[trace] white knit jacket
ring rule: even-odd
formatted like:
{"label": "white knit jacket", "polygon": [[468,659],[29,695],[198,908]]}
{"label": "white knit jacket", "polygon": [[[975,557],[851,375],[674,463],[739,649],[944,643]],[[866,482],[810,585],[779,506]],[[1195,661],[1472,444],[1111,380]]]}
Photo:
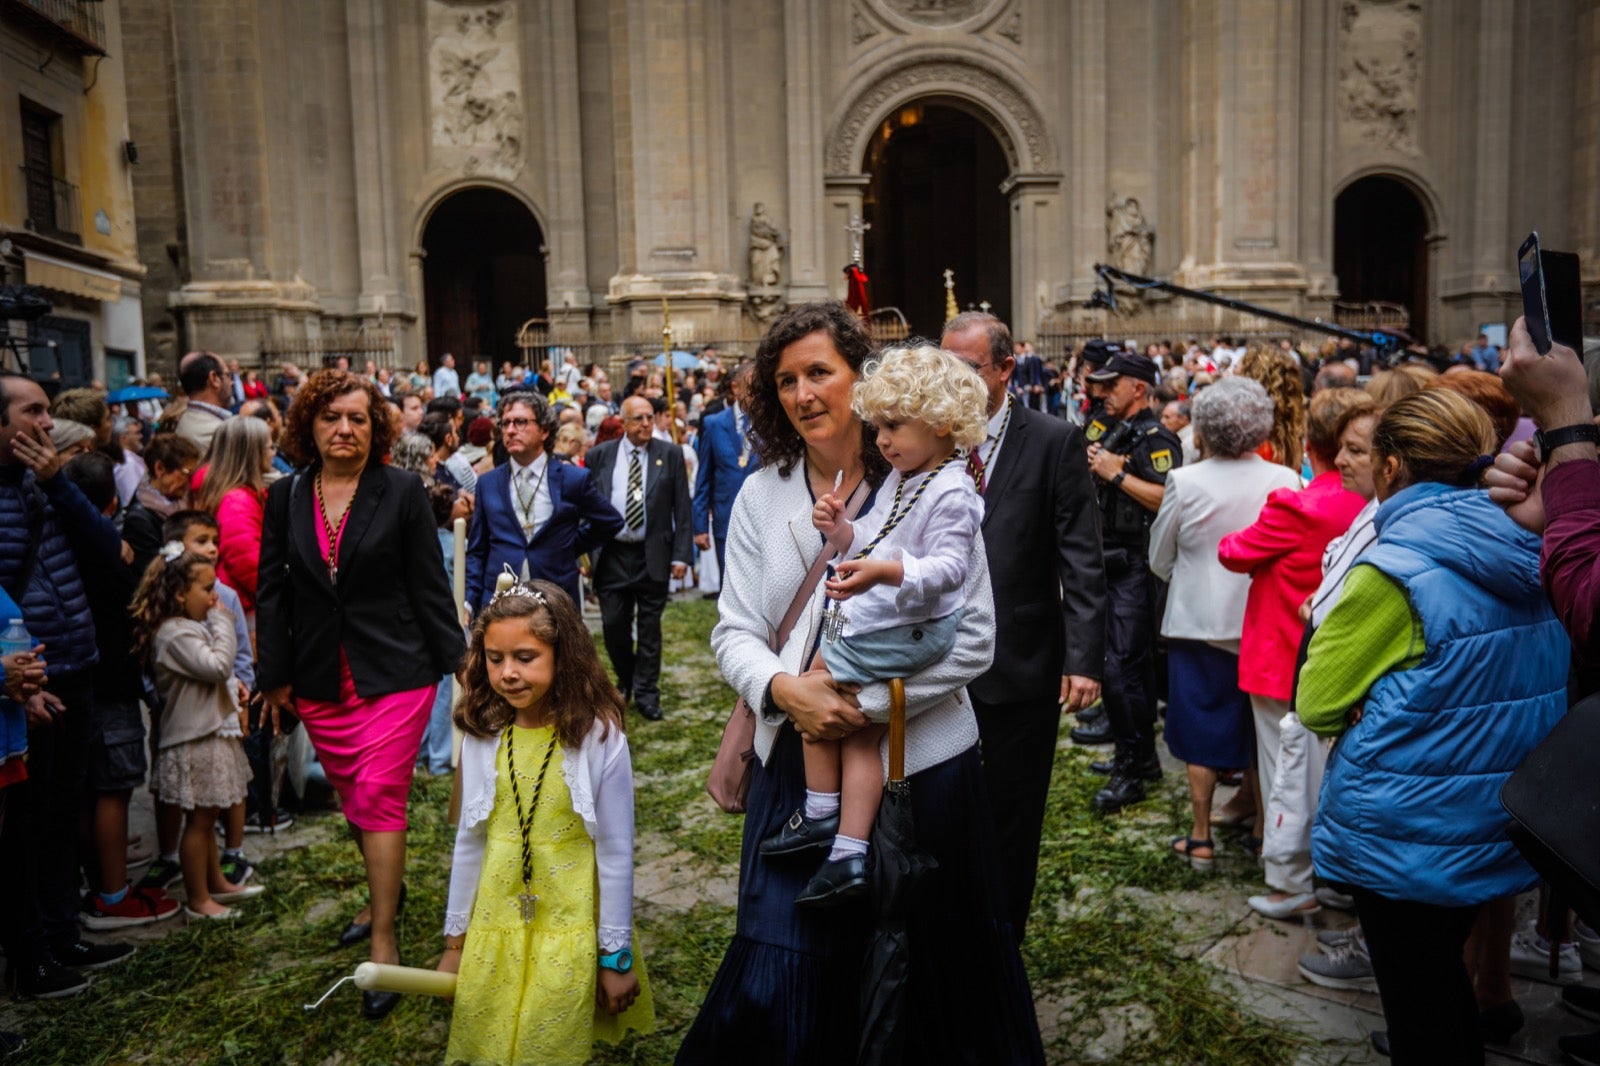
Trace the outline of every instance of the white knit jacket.
{"label": "white knit jacket", "polygon": [[[724,677],[757,713],[755,751],[765,764],[786,715],[762,715],[761,708],[770,681],[779,673],[799,674],[814,641],[822,605],[821,588],[812,595],[783,648],[776,654],[769,649],[769,635],[775,632],[823,543],[811,520],[813,504],[801,469],[784,479],[774,466],[765,466],[747,479],[735,500],[727,538],[726,565],[719,605],[720,619],[710,640]],[[906,771],[913,774],[962,753],[979,742],[976,718],[964,688],[992,665],[996,628],[987,562],[981,533],[975,539],[964,588],[966,604],[952,653],[937,664],[907,680]],[[863,712],[876,722],[888,721],[888,687],[880,681],[865,686],[858,697]],[[881,749],[887,766],[887,735]]]}
{"label": "white knit jacket", "polygon": [[[601,740],[602,724],[595,722],[578,750],[563,747],[562,772],[573,806],[594,843],[599,894],[598,947],[605,954],[631,946],[633,890],[633,841],[634,819],[631,761],[625,733],[614,725]],[[487,821],[494,804],[497,787],[496,757],[502,736],[486,737],[464,736],[459,766],[462,788],[462,803],[451,874],[444,931],[448,937],[466,932],[473,908],[486,845]]]}

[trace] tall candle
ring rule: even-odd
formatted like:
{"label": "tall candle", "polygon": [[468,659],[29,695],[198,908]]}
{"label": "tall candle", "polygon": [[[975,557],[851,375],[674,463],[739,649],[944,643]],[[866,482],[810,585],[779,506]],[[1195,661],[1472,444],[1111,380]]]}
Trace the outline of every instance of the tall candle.
{"label": "tall candle", "polygon": [[456,975],[423,968],[365,962],[356,967],[353,983],[363,990],[425,995],[447,998],[454,998],[457,980]]}

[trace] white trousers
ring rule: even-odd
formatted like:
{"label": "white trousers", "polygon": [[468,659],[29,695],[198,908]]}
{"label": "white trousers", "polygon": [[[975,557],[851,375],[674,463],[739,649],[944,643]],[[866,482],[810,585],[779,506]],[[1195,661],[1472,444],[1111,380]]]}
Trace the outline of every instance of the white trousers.
{"label": "white trousers", "polygon": [[1266,883],[1275,890],[1291,894],[1310,893],[1313,889],[1310,835],[1328,751],[1327,743],[1307,730],[1290,710],[1290,702],[1251,694],[1256,733],[1258,767],[1265,810],[1263,818],[1263,854]]}

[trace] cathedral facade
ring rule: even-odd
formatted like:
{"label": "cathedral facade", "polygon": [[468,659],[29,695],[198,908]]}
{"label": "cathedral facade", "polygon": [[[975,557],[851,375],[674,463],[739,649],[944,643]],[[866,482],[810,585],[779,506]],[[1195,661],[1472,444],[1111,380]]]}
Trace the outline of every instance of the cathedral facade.
{"label": "cathedral facade", "polygon": [[[1098,328],[1084,305],[1101,262],[1312,317],[1371,306],[1399,307],[1416,336],[1451,344],[1518,313],[1514,250],[1528,231],[1583,256],[1590,299],[1600,292],[1600,1],[1586,0],[122,0],[132,132],[142,155],[134,174],[147,339],[153,367],[192,346],[262,362],[345,335],[384,335],[398,364],[443,354],[515,358],[517,336],[590,344],[660,336],[665,297],[679,344],[749,338],[786,305],[845,294],[844,267],[858,257],[872,279],[874,305],[897,307],[913,332],[936,332],[946,302],[946,269],[961,306],[989,305],[1024,336]],[[1144,333],[1136,304],[1117,333]],[[1176,308],[1145,309],[1170,326]]]}

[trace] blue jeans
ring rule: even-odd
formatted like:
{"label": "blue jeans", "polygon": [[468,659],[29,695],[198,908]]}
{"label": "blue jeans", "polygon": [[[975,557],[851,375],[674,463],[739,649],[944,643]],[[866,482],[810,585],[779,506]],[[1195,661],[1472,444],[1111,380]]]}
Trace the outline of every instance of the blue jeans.
{"label": "blue jeans", "polygon": [[444,774],[451,769],[453,682],[451,675],[444,675],[439,684],[427,727],[418,756],[418,765],[431,774]]}

